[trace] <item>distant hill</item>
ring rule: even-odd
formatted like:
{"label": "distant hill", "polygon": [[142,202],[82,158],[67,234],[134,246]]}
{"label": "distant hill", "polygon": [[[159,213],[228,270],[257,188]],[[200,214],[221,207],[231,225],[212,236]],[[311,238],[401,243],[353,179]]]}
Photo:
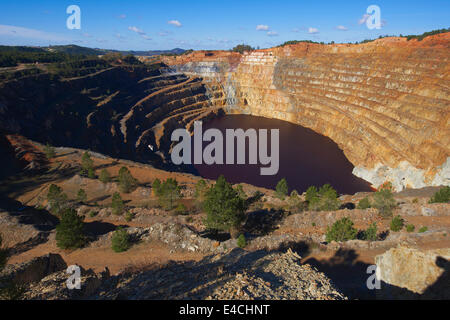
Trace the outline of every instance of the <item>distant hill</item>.
{"label": "distant hill", "polygon": [[96,49],[74,45],[60,45],[56,46],[50,46],[43,49],[45,49],[49,51],[66,53],[68,54],[72,54],[93,55],[98,55],[106,53],[106,50]]}
{"label": "distant hill", "polygon": [[150,56],[164,54],[174,54],[176,55],[184,53],[186,50],[180,48],[176,48],[171,50],[160,50],[138,51],[125,51],[105,49],[91,48],[74,45],[61,45],[57,46],[50,46],[45,48],[46,50],[66,53],[69,54],[97,55],[105,54],[111,52],[118,52],[125,55],[131,54],[141,56]]}

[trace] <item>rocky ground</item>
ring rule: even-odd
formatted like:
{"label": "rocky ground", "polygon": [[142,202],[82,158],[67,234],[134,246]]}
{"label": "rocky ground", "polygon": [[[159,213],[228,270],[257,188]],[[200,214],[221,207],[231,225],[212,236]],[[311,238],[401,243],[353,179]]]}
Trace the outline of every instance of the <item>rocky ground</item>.
{"label": "rocky ground", "polygon": [[[340,199],[346,208],[329,212],[317,212],[309,211],[285,213],[286,203],[276,198],[273,191],[243,184],[244,191],[249,194],[259,191],[265,194],[263,199],[252,207],[243,229],[247,242],[245,249],[238,248],[235,240],[228,237],[214,238],[205,234],[202,222],[204,213],[193,210],[187,215],[175,215],[158,207],[151,188],[153,179],[177,178],[183,189],[183,202],[189,209],[193,209],[193,187],[199,178],[188,174],[170,173],[140,164],[92,154],[97,175],[102,168],[107,168],[113,177],[124,164],[139,181],[139,187],[132,193],[123,195],[127,208],[134,216],[131,222],[110,213],[111,194],[119,190],[115,182],[104,184],[97,180],[81,177],[78,173],[82,150],[59,148],[57,157],[47,164],[47,169],[17,176],[0,184],[2,194],[0,216],[0,231],[10,255],[7,268],[0,274],[0,279],[15,280],[26,285],[25,299],[319,299],[430,298],[445,298],[449,291],[445,284],[447,278],[450,241],[450,204],[429,204],[428,200],[439,188],[427,188],[396,193],[395,198],[398,205],[394,213],[415,226],[415,232],[394,232],[389,229],[390,219],[382,219],[376,209],[353,209],[360,199],[372,194],[341,195]],[[62,250],[56,246],[55,227],[59,220],[47,211],[46,195],[51,182],[59,185],[72,200],[81,186],[88,192],[88,199],[85,204],[74,203],[78,214],[85,217],[86,232],[89,242],[84,248],[72,251]],[[342,217],[350,217],[358,230],[365,230],[371,223],[376,223],[379,235],[377,241],[354,240],[341,243],[325,241],[326,228]],[[132,238],[133,246],[126,252],[116,253],[111,250],[111,235],[118,225],[124,227]],[[82,266],[82,290],[68,290],[65,283],[69,276],[65,270],[69,264]],[[376,263],[380,268],[380,278],[387,291],[371,291],[367,289],[367,268]],[[35,144],[33,154],[39,155],[40,145]],[[428,227],[426,232],[417,232],[422,227]]]}

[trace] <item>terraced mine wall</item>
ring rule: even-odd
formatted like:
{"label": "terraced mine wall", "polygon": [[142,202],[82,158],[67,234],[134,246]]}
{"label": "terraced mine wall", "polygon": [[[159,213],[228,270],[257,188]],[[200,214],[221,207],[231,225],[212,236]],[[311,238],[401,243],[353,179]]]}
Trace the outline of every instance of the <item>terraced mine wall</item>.
{"label": "terraced mine wall", "polygon": [[114,157],[150,163],[162,167],[171,165],[166,160],[171,148],[170,136],[174,128],[185,127],[190,128],[195,120],[207,119],[216,115],[226,103],[220,90],[216,92],[215,87],[212,81],[206,86],[199,77],[170,72],[165,65],[156,64],[148,66],[115,66],[79,77],[67,78],[55,77],[48,73],[43,73],[6,81],[0,82],[0,134],[19,134],[36,141],[53,145],[88,149]]}
{"label": "terraced mine wall", "polygon": [[311,129],[334,140],[355,167],[353,173],[378,187],[387,181],[391,182],[396,190],[436,185],[450,185],[450,84],[449,51],[450,33],[425,38],[421,41],[392,38],[387,38],[360,45],[324,45],[304,43],[245,53],[238,59],[235,53],[219,52],[195,52],[188,56],[164,59],[176,71],[191,76],[200,76],[207,87],[212,83],[221,90],[226,103],[225,110],[229,113],[239,113],[285,120]]}

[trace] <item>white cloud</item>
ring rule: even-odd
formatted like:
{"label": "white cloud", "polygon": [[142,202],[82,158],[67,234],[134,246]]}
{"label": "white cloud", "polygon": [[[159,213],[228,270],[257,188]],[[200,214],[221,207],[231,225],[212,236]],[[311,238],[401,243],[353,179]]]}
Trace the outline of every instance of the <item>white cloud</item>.
{"label": "white cloud", "polygon": [[181,27],[183,25],[177,20],[171,20],[166,23],[173,25],[177,27]]}
{"label": "white cloud", "polygon": [[358,24],[361,24],[359,25],[366,23],[366,22],[370,16],[369,14],[364,14],[360,20],[359,18]]}
{"label": "white cloud", "polygon": [[36,39],[40,40],[61,41],[65,41],[69,39],[59,35],[53,34],[38,30],[25,28],[16,26],[4,25],[0,25],[0,36],[9,36],[25,38]]}
{"label": "white cloud", "polygon": [[134,26],[129,26],[128,29],[129,30],[137,33],[141,35],[145,35],[145,32],[141,29],[138,28]]}
{"label": "white cloud", "polygon": [[143,30],[138,28],[134,26],[131,26],[127,28],[130,29],[128,30],[135,32],[140,35],[143,39],[148,40],[152,40],[152,38],[147,35]]}
{"label": "white cloud", "polygon": [[311,34],[315,34],[319,33],[319,30],[317,28],[309,27],[308,29],[308,33]]}
{"label": "white cloud", "polygon": [[269,31],[268,30],[267,35],[272,37],[277,36],[278,36],[278,32],[274,31]]}
{"label": "white cloud", "polygon": [[346,31],[349,29],[347,27],[340,25],[335,28],[341,31]]}
{"label": "white cloud", "polygon": [[267,25],[257,25],[256,28],[257,31],[267,31],[269,30],[269,26]]}

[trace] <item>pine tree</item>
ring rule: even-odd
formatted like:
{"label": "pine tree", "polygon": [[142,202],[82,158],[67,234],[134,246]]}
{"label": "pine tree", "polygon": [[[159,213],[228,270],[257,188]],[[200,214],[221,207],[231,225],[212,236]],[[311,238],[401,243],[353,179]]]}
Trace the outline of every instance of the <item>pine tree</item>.
{"label": "pine tree", "polygon": [[331,228],[327,227],[326,237],[326,241],[329,242],[335,241],[340,242],[356,239],[358,232],[358,230],[353,227],[354,224],[351,219],[346,217],[336,221]]}
{"label": "pine tree", "polygon": [[325,184],[319,189],[320,201],[320,210],[327,211],[331,211],[338,210],[341,204],[338,198],[338,195],[335,189],[329,184]]}
{"label": "pine tree", "polygon": [[159,189],[158,196],[161,207],[162,205],[166,210],[170,210],[176,207],[178,203],[178,200],[182,198],[181,190],[176,179],[169,178],[164,181],[161,185]]}
{"label": "pine tree", "polygon": [[196,184],[195,189],[195,193],[194,195],[196,207],[200,210],[202,210],[204,201],[205,201],[207,190],[208,192],[208,187],[204,179],[200,179]]}
{"label": "pine tree", "polygon": [[236,236],[243,221],[244,223],[246,207],[245,200],[241,198],[236,190],[232,188],[231,184],[226,181],[223,175],[221,175],[214,186],[208,190],[204,204],[204,208],[207,213],[207,216],[204,222],[207,228],[215,230],[221,230],[229,232],[234,236]]}
{"label": "pine tree", "polygon": [[112,199],[112,206],[111,204],[113,214],[117,215],[121,215],[122,214],[125,207],[124,203],[119,193],[117,192],[113,194]]}
{"label": "pine tree", "polygon": [[392,216],[393,210],[396,206],[396,202],[392,193],[390,189],[388,188],[382,188],[375,193],[373,197],[373,202],[372,206],[377,209],[378,209],[380,215],[385,218],[388,217]]}
{"label": "pine tree", "polygon": [[80,188],[77,194],[77,200],[82,203],[86,202],[87,200],[87,195],[84,189]]}
{"label": "pine tree", "polygon": [[450,186],[446,186],[442,188],[433,195],[429,202],[432,203],[446,203],[450,202]]}
{"label": "pine tree", "polygon": [[308,203],[308,209],[314,211],[331,211],[338,210],[341,204],[336,191],[330,184],[324,184],[319,190],[314,186],[309,187],[306,192],[306,200]]}
{"label": "pine tree", "polygon": [[357,208],[360,209],[364,209],[362,210],[370,208],[371,206],[370,200],[366,197],[362,199],[361,199],[358,204]]}
{"label": "pine tree", "polygon": [[290,195],[288,200],[289,208],[292,211],[297,211],[302,208],[301,207],[302,202],[297,191],[295,190],[293,190]]}
{"label": "pine tree", "polygon": [[47,195],[47,199],[50,206],[50,211],[54,214],[59,216],[62,211],[62,210],[66,208],[67,204],[67,194],[63,193],[61,188],[55,184],[51,184]]}
{"label": "pine tree", "polygon": [[119,186],[120,190],[125,193],[129,193],[133,191],[137,186],[137,180],[133,177],[131,173],[127,167],[122,167],[119,171],[119,178],[118,176]]}
{"label": "pine tree", "polygon": [[83,221],[83,217],[77,215],[76,211],[73,209],[67,209],[63,212],[60,224],[56,228],[56,240],[58,248],[67,249],[74,249],[79,248],[83,246],[85,242],[85,237],[83,232],[84,226]]}
{"label": "pine tree", "polygon": [[288,195],[288,186],[287,182],[285,178],[282,178],[278,183],[276,187],[276,196],[282,200]]}
{"label": "pine tree", "polygon": [[154,180],[152,184],[153,193],[155,196],[159,196],[161,186],[161,182],[158,178]]}
{"label": "pine tree", "polygon": [[103,169],[102,169],[99,176],[99,180],[104,183],[105,183],[105,184],[110,182],[111,180],[111,178],[109,173],[105,168]]}
{"label": "pine tree", "polygon": [[120,227],[113,233],[111,240],[112,246],[113,251],[119,253],[119,252],[123,252],[129,249],[130,247],[130,243],[129,236],[126,230]]}
{"label": "pine tree", "polygon": [[90,156],[90,154],[86,151],[84,153],[82,157],[81,164],[81,175],[88,176],[91,170],[91,174],[93,171],[93,161]]}

